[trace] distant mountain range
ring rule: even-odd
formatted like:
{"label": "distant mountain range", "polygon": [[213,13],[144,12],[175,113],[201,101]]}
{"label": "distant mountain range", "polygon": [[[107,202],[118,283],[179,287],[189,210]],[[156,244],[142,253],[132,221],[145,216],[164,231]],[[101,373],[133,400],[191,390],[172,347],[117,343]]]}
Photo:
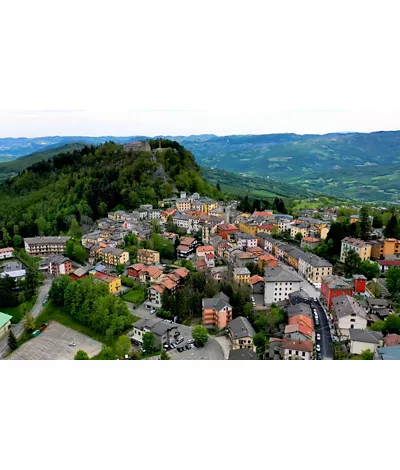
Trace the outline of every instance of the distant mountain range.
{"label": "distant mountain range", "polygon": [[[258,135],[236,135],[220,137],[211,134],[195,136],[164,136],[182,144],[194,154],[198,163],[203,166],[244,174],[268,177],[277,181],[288,182],[302,190],[369,201],[400,202],[400,130],[390,132],[358,133],[337,133],[322,135],[274,134]],[[120,143],[146,139],[146,136],[131,136],[121,137],[107,136],[97,137],[72,136],[68,137],[56,137],[0,139],[0,161],[9,161],[21,156],[40,150],[45,150],[72,143],[98,144],[110,140]]]}

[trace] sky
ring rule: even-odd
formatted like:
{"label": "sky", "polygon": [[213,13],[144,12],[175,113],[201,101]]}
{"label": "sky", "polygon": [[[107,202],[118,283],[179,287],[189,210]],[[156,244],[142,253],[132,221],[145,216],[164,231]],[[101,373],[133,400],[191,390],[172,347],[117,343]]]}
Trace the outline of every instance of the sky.
{"label": "sky", "polygon": [[159,135],[178,135],[211,134],[221,135],[242,134],[292,133],[302,134],[309,133],[322,134],[332,132],[368,132],[400,129],[400,111],[245,111],[87,111],[0,111],[0,137],[37,137],[59,135],[63,136],[80,135],[92,136],[111,135],[115,136],[138,135],[154,136]]}

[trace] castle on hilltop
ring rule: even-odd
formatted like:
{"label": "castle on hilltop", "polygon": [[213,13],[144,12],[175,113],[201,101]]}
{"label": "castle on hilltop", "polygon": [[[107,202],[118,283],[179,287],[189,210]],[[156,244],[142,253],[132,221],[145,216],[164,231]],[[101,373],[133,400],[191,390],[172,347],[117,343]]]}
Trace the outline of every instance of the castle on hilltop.
{"label": "castle on hilltop", "polygon": [[132,151],[133,152],[142,151],[147,152],[151,152],[151,147],[148,141],[138,141],[136,142],[132,142],[128,144],[124,145],[124,151],[128,152]]}

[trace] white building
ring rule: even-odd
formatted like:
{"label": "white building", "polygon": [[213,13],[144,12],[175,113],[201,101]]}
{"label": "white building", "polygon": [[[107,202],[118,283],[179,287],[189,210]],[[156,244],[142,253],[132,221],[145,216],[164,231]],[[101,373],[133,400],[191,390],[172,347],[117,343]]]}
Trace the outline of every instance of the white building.
{"label": "white building", "polygon": [[288,338],[284,338],[282,341],[282,349],[283,355],[285,360],[312,360],[313,345],[313,341],[304,340],[300,340]]}
{"label": "white building", "polygon": [[1,248],[0,251],[0,260],[4,259],[8,259],[13,257],[13,253],[14,249],[10,247],[6,248]]}
{"label": "white building", "polygon": [[367,313],[363,307],[354,298],[347,295],[343,295],[338,297],[333,298],[332,303],[338,327],[342,336],[345,337],[349,337],[351,329],[363,330],[367,330]]}
{"label": "white building", "polygon": [[383,342],[383,333],[379,332],[364,330],[351,329],[349,337],[350,337],[350,350],[351,354],[360,354],[364,351],[369,350],[375,353],[378,347],[382,346]]}
{"label": "white building", "polygon": [[275,267],[267,267],[265,270],[265,275],[264,279],[265,283],[264,296],[264,302],[266,306],[289,298],[290,293],[300,290],[302,280],[298,274],[284,266],[279,266]]}

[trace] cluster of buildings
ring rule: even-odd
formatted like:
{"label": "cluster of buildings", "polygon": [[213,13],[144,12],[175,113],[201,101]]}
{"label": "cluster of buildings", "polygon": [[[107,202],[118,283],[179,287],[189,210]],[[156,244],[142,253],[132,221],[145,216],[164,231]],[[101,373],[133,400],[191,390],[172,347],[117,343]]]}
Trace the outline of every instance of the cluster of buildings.
{"label": "cluster of buildings", "polygon": [[362,260],[374,260],[379,266],[382,273],[386,272],[390,267],[400,267],[400,240],[392,238],[382,238],[375,240],[364,241],[354,238],[347,237],[342,240],[340,259],[343,263],[349,250],[354,250],[359,255]]}

